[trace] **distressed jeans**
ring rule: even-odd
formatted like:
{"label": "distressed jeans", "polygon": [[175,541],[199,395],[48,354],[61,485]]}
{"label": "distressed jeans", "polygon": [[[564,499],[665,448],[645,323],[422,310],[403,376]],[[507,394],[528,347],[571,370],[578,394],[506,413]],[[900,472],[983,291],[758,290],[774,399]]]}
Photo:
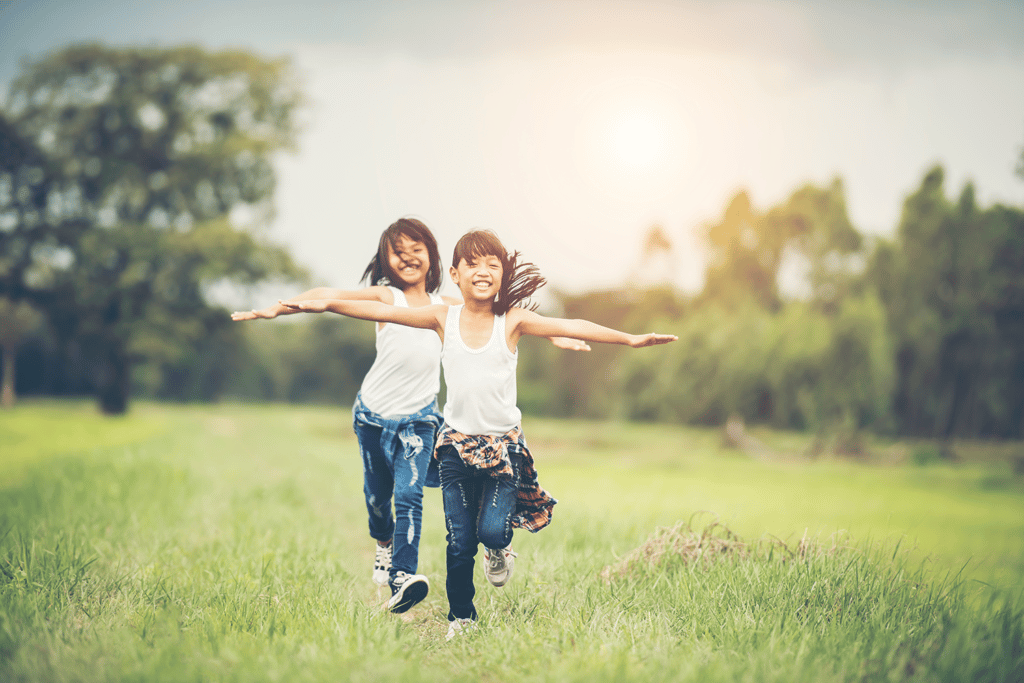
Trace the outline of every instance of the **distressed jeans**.
{"label": "distressed jeans", "polygon": [[473,579],[476,552],[480,543],[489,548],[505,548],[511,543],[513,535],[512,518],[515,511],[522,459],[519,455],[510,456],[513,472],[512,479],[492,477],[465,463],[453,446],[445,446],[439,451],[441,484],[447,532],[446,588],[449,605],[448,619],[463,618],[476,618],[477,614],[473,601],[475,594]]}
{"label": "distressed jeans", "polygon": [[422,524],[423,485],[437,486],[436,471],[430,467],[439,416],[434,403],[413,416],[403,416],[400,420],[383,418],[368,410],[357,400],[354,412],[354,428],[363,461],[364,491],[370,536],[379,542],[393,539],[391,579],[400,571],[415,575],[418,567],[418,553]]}

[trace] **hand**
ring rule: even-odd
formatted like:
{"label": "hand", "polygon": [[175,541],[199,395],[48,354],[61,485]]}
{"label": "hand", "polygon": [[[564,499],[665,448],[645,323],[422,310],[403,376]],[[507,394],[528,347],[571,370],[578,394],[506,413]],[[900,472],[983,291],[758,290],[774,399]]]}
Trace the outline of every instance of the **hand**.
{"label": "hand", "polygon": [[265,309],[253,309],[249,311],[236,311],[231,314],[231,319],[234,321],[241,321],[257,319],[271,319],[277,317],[277,312],[272,308],[267,308]]}
{"label": "hand", "polygon": [[316,300],[292,301],[279,301],[280,304],[292,310],[315,313],[322,313],[328,310],[330,300],[324,299]]}
{"label": "hand", "polygon": [[591,348],[585,341],[577,339],[565,337],[553,337],[549,339],[555,347],[565,350],[582,351],[590,351]]}
{"label": "hand", "polygon": [[631,347],[636,348],[664,344],[677,341],[678,337],[674,335],[661,334],[653,333],[642,335],[631,335],[629,343]]}

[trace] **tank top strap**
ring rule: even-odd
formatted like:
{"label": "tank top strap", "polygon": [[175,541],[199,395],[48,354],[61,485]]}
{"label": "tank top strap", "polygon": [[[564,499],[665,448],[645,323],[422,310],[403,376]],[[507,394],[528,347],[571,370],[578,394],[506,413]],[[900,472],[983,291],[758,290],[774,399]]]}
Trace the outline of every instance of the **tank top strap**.
{"label": "tank top strap", "polygon": [[446,318],[444,341],[444,345],[446,346],[460,336],[459,326],[460,324],[460,316],[463,305],[457,305],[449,306]]}
{"label": "tank top strap", "polygon": [[497,344],[499,349],[503,349],[507,351],[506,326],[506,315],[494,315],[494,329],[492,333],[492,343]]}
{"label": "tank top strap", "polygon": [[387,287],[392,291],[394,298],[394,303],[393,305],[401,307],[408,307],[408,303],[403,291],[396,287],[392,286]]}
{"label": "tank top strap", "polygon": [[431,304],[437,305],[445,303],[440,294],[436,293],[430,293],[429,295]]}

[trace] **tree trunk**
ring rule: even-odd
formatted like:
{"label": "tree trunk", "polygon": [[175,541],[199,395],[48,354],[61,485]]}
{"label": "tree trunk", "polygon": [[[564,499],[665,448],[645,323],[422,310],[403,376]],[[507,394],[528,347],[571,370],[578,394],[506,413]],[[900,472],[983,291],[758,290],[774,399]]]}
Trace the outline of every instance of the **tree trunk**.
{"label": "tree trunk", "polygon": [[2,376],[2,389],[0,389],[0,404],[4,408],[11,408],[14,404],[16,399],[15,386],[15,363],[16,353],[12,344],[11,346],[4,346],[2,350],[3,359]]}
{"label": "tree trunk", "polygon": [[110,344],[105,351],[97,391],[97,396],[100,408],[104,414],[117,415],[127,413],[130,384],[131,363],[122,342],[118,341]]}

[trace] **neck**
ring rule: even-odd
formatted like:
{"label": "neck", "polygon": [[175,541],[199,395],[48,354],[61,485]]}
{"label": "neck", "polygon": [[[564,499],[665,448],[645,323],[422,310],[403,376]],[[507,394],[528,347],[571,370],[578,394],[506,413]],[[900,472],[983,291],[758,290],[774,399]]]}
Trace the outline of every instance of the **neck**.
{"label": "neck", "polygon": [[417,283],[405,286],[401,288],[404,294],[409,295],[420,295],[425,296],[427,295],[425,285],[425,280]]}
{"label": "neck", "polygon": [[474,300],[464,296],[464,311],[471,314],[471,315],[478,316],[494,315],[493,306],[493,301],[484,301]]}

